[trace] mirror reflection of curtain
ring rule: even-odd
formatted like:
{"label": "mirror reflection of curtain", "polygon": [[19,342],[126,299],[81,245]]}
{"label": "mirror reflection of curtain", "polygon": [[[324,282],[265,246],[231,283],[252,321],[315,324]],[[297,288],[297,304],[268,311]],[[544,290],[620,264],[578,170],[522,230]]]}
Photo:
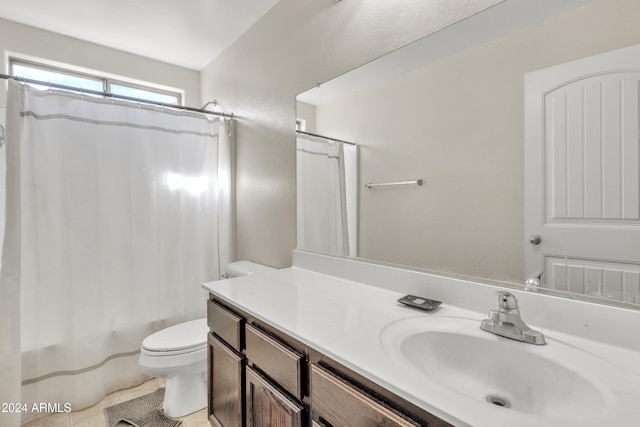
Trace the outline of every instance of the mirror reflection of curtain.
{"label": "mirror reflection of curtain", "polygon": [[[228,123],[220,119],[209,120],[200,115],[53,91],[40,91],[9,81],[7,124],[7,217],[0,288],[0,353],[2,361],[0,400],[8,402],[70,404],[73,411],[94,404],[108,392],[134,385],[145,378],[138,366],[139,348],[144,337],[157,330],[179,322],[205,316],[202,282],[217,280],[228,257],[230,237],[228,228],[230,200],[227,177],[219,176],[219,170],[230,171]],[[7,426],[15,420],[3,419]]]}
{"label": "mirror reflection of curtain", "polygon": [[349,248],[348,255],[354,257],[359,256],[358,249],[358,229],[359,213],[358,215],[359,199],[359,145],[343,144],[345,171],[346,203]]}
{"label": "mirror reflection of curtain", "polygon": [[350,255],[346,195],[344,148],[342,143],[307,135],[299,134],[297,140],[297,244],[298,248],[341,255]]}

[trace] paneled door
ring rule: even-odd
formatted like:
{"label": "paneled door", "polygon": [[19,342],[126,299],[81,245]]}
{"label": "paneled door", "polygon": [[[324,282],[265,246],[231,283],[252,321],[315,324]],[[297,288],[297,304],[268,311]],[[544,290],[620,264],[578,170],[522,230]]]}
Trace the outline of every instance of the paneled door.
{"label": "paneled door", "polygon": [[244,399],[244,367],[247,359],[229,347],[209,332],[208,337],[208,411],[210,425],[217,427],[243,427]]}
{"label": "paneled door", "polygon": [[525,277],[537,271],[544,272],[543,283],[548,288],[640,304],[640,208],[639,147],[640,45],[610,52],[530,73],[525,76]]}
{"label": "paneled door", "polygon": [[254,369],[246,367],[246,383],[247,427],[269,427],[273,426],[284,427],[302,427],[304,408],[294,400],[288,397],[278,389]]}

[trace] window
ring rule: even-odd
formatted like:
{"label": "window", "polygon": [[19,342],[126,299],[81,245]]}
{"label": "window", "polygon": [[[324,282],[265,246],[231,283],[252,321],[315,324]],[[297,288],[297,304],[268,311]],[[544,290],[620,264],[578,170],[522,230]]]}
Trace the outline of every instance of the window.
{"label": "window", "polygon": [[[60,68],[14,59],[10,59],[10,72],[11,76],[35,80],[101,92],[107,92],[140,100],[179,105],[181,101],[181,94],[145,86],[93,75],[80,73]],[[36,87],[46,90],[46,86],[32,84]]]}
{"label": "window", "polygon": [[112,82],[108,91],[114,94],[135,98],[168,104],[178,104],[180,99],[179,94],[173,94],[165,92],[160,92],[156,90],[119,83]]}

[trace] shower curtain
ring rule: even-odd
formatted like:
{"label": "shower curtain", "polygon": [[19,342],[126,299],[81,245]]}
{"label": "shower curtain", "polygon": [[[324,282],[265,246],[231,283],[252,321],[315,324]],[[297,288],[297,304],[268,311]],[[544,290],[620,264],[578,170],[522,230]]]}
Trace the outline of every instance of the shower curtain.
{"label": "shower curtain", "polygon": [[343,144],[326,139],[302,134],[298,134],[297,141],[297,247],[310,250],[340,255],[349,255],[349,236],[347,224],[347,218],[344,151]]}
{"label": "shower curtain", "polygon": [[[45,403],[76,410],[92,405],[109,392],[139,383],[144,377],[137,364],[142,338],[170,324],[205,316],[205,295],[200,283],[218,279],[231,254],[231,146],[229,121],[196,114],[56,91],[42,91],[9,81],[7,124],[7,214],[0,281],[1,348],[0,401],[25,403],[28,410],[22,421],[42,415],[31,411],[32,405]],[[20,415],[2,413],[0,425],[11,425]]]}

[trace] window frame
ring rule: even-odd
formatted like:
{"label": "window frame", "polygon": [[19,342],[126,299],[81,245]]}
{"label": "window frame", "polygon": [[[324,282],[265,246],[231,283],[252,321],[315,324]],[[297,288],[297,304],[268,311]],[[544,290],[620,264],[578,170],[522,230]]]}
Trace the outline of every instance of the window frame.
{"label": "window frame", "polygon": [[[102,82],[102,91],[106,94],[111,93],[111,87],[113,84],[133,89],[146,91],[160,95],[169,96],[173,96],[177,99],[175,104],[168,102],[164,104],[171,105],[183,106],[183,94],[182,92],[163,89],[137,82],[131,81],[121,78],[116,78],[94,73],[79,71],[61,66],[48,64],[32,60],[24,59],[13,56],[9,58],[9,74],[19,79],[14,73],[14,65],[18,65],[49,72],[59,73],[78,78]],[[147,101],[152,102],[157,102],[150,99],[140,98],[141,102]]]}

